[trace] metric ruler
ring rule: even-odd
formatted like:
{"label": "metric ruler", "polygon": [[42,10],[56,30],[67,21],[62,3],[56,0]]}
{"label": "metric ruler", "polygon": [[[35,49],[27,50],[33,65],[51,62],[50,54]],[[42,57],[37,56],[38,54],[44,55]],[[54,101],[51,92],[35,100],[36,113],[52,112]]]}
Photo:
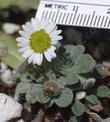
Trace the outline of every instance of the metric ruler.
{"label": "metric ruler", "polygon": [[53,21],[58,24],[61,25],[78,26],[84,27],[88,27],[101,28],[110,29],[110,0],[41,0],[39,6],[36,16],[37,18],[41,19],[43,18],[49,21]]}

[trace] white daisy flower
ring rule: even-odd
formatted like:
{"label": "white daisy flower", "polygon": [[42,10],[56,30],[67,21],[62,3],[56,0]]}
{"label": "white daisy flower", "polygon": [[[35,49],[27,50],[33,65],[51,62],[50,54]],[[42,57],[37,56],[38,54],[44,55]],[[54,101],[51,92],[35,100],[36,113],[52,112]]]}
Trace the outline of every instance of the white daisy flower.
{"label": "white daisy flower", "polygon": [[27,22],[25,25],[22,25],[23,31],[19,31],[19,32],[21,36],[16,39],[18,43],[19,51],[22,55],[24,58],[28,60],[28,63],[32,63],[34,64],[41,65],[43,61],[43,55],[45,56],[46,60],[50,62],[56,57],[56,53],[55,52],[56,48],[55,46],[58,42],[58,41],[62,39],[62,36],[58,35],[62,32],[61,30],[57,30],[57,25],[55,23],[51,22],[49,23],[48,21],[44,20],[40,20],[32,18],[31,22]]}

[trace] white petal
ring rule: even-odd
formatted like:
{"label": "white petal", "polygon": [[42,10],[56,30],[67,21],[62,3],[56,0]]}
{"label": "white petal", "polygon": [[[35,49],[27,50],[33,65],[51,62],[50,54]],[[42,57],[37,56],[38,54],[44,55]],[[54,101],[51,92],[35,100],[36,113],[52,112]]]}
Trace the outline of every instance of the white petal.
{"label": "white petal", "polygon": [[37,19],[32,18],[31,21],[33,25],[35,30],[40,30],[41,28],[41,24],[39,20]]}
{"label": "white petal", "polygon": [[31,38],[30,37],[30,34],[27,33],[23,31],[19,31],[19,34],[27,39]]}
{"label": "white petal", "polygon": [[41,22],[41,28],[44,29],[46,27],[48,27],[49,22],[44,19],[42,19]]}
{"label": "white petal", "polygon": [[30,50],[27,50],[27,51],[23,53],[22,57],[26,58],[25,59],[29,57],[33,54],[33,52],[30,48]]}
{"label": "white petal", "polygon": [[54,31],[50,34],[52,38],[54,35],[56,36],[62,33],[62,30],[56,30]]}
{"label": "white petal", "polygon": [[29,40],[23,37],[19,37],[15,39],[17,40],[15,41],[20,42],[29,42]]}
{"label": "white petal", "polygon": [[57,26],[56,25],[54,22],[52,22],[48,25],[49,26],[44,28],[46,31],[47,32],[50,34],[51,32],[55,30]]}
{"label": "white petal", "polygon": [[57,40],[53,40],[52,39],[51,44],[55,45],[60,41]]}
{"label": "white petal", "polygon": [[35,31],[35,30],[33,26],[30,22],[27,22],[26,25],[22,25],[23,30],[26,32],[31,33]]}
{"label": "white petal", "polygon": [[21,42],[23,43],[18,43],[17,46],[22,48],[22,47],[30,45],[26,42],[27,43],[23,42],[25,43]]}
{"label": "white petal", "polygon": [[25,47],[19,49],[18,52],[23,53],[31,48],[29,46],[25,46]]}
{"label": "white petal", "polygon": [[34,64],[41,65],[43,60],[43,54],[36,54],[33,61]]}
{"label": "white petal", "polygon": [[51,38],[52,40],[57,41],[58,41],[63,39],[63,37],[59,35],[60,36],[53,35]]}
{"label": "white petal", "polygon": [[36,54],[35,52],[34,54],[31,54],[33,55],[29,57],[28,62],[28,63],[32,63]]}
{"label": "white petal", "polygon": [[51,46],[48,50],[49,54],[51,55],[52,59],[55,58],[57,57],[55,56],[57,56],[55,52],[56,48],[53,46]]}
{"label": "white petal", "polygon": [[47,51],[43,53],[45,54],[44,55],[47,60],[47,61],[51,62],[52,60],[52,58],[48,51]]}

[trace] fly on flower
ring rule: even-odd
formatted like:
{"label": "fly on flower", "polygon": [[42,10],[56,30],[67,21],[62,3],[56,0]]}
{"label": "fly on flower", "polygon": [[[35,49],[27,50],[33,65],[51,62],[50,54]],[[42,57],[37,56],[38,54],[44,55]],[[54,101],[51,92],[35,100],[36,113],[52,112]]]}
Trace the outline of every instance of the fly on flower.
{"label": "fly on flower", "polygon": [[45,56],[46,60],[50,62],[52,61],[52,59],[56,58],[56,54],[55,52],[56,48],[55,46],[58,42],[58,41],[62,39],[62,36],[58,35],[61,34],[62,30],[57,30],[57,25],[53,22],[49,22],[43,19],[41,20],[36,19],[32,18],[31,22],[28,22],[24,25],[22,25],[23,30],[19,32],[21,36],[16,39],[18,43],[19,51],[22,55],[24,58],[28,60],[28,63],[32,63],[34,64],[41,65],[43,61],[43,57]]}

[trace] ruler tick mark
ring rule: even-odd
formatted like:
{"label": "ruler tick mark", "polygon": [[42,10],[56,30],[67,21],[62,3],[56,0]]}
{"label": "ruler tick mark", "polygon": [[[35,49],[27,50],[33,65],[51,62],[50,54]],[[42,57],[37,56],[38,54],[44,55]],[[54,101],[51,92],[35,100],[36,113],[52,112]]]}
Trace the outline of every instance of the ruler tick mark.
{"label": "ruler tick mark", "polygon": [[65,24],[67,24],[68,16],[69,18],[69,14],[68,12],[66,19]]}
{"label": "ruler tick mark", "polygon": [[74,23],[76,17],[79,7],[80,6],[77,6],[74,16],[72,24]]}
{"label": "ruler tick mark", "polygon": [[69,24],[70,24],[73,14],[74,13],[71,13],[70,20],[69,19]]}
{"label": "ruler tick mark", "polygon": [[80,15],[79,13],[75,24],[76,25],[77,25]]}
{"label": "ruler tick mark", "polygon": [[99,16],[97,24],[98,27],[99,25],[99,21],[100,23],[101,16]]}
{"label": "ruler tick mark", "polygon": [[107,16],[105,21],[104,28],[106,26],[108,18],[108,16]]}
{"label": "ruler tick mark", "polygon": [[86,24],[87,27],[90,19],[90,15],[89,14]]}
{"label": "ruler tick mark", "polygon": [[94,10],[92,17],[90,24],[91,27],[95,14],[95,11]]}
{"label": "ruler tick mark", "polygon": [[100,27],[101,26],[102,27],[104,20],[105,16],[103,16],[101,23]]}
{"label": "ruler tick mark", "polygon": [[83,14],[82,14],[80,19],[79,26],[81,23],[83,18]]}
{"label": "ruler tick mark", "polygon": [[83,25],[84,25],[87,17],[87,13],[84,18],[82,26]]}
{"label": "ruler tick mark", "polygon": [[66,13],[65,11],[62,19],[62,22],[60,23],[63,23],[65,18]]}
{"label": "ruler tick mark", "polygon": [[96,15],[93,26],[95,26],[97,19],[97,15]]}

